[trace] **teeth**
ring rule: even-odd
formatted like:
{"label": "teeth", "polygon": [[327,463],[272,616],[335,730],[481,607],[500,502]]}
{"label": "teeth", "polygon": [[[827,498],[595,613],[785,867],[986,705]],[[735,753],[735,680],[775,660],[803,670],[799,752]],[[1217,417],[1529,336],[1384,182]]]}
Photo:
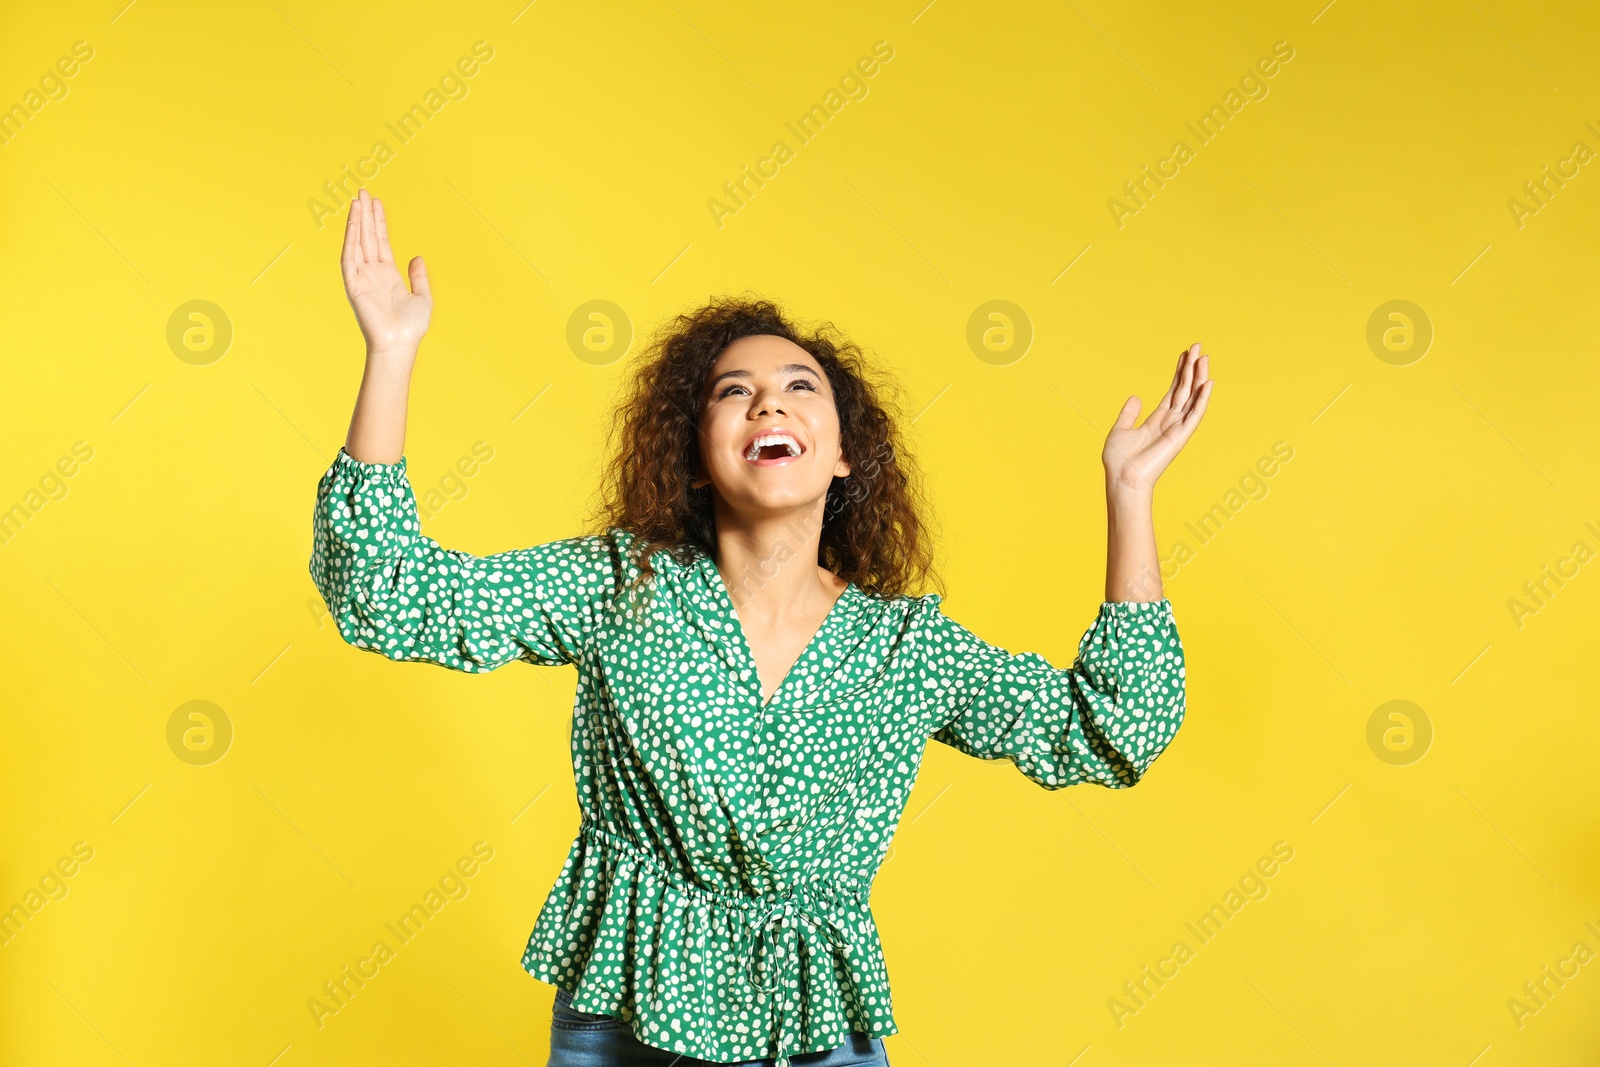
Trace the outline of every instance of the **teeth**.
{"label": "teeth", "polygon": [[759,458],[760,449],[769,445],[780,444],[787,446],[791,456],[797,456],[801,454],[801,450],[796,441],[789,435],[785,433],[760,435],[753,441],[745,456],[747,460],[753,461]]}

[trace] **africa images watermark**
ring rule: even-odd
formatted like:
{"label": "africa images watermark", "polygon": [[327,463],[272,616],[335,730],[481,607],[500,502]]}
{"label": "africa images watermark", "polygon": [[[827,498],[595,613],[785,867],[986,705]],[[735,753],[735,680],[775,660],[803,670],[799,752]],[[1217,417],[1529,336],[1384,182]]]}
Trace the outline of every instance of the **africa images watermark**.
{"label": "africa images watermark", "polygon": [[[415,102],[393,122],[385,122],[384,126],[400,145],[409,144],[448,103],[465,99],[470,90],[467,80],[479,73],[480,65],[493,59],[495,51],[485,40],[473,42],[470,56],[463,55],[439,77],[437,88],[430,87],[419,102]],[[380,138],[372,144],[369,154],[356,160],[354,172],[348,163],[341,166],[341,176],[322,183],[326,199],[313,197],[306,200],[312,221],[318,230],[323,229],[326,218],[336,215],[358,196],[361,188],[377,176],[381,167],[396,156],[396,148]]]}
{"label": "africa images watermark", "polygon": [[418,498],[419,510],[419,519],[427,519],[436,515],[452,502],[458,502],[467,498],[471,487],[468,480],[480,473],[483,465],[491,461],[495,455],[493,446],[485,440],[479,439],[471,445],[470,454],[461,455],[447,472],[439,478],[436,485],[424,485]]}
{"label": "africa images watermark", "polygon": [[[1525,581],[1522,586],[1523,598],[1511,597],[1507,600],[1508,611],[1517,629],[1523,629],[1526,619],[1539,613],[1566,585],[1568,581],[1577,577],[1581,567],[1596,557],[1596,550],[1584,539],[1574,541],[1568,554],[1557,558],[1553,566],[1548,563],[1542,565],[1539,577]],[[1583,527],[1600,540],[1600,528],[1592,521],[1586,521]]]}
{"label": "africa images watermark", "polygon": [[1169,552],[1160,557],[1161,576],[1166,579],[1175,578],[1182,567],[1197,557],[1199,550],[1210,544],[1249,503],[1264,499],[1270,491],[1269,481],[1296,455],[1293,446],[1281,438],[1271,446],[1271,455],[1261,455],[1251,468],[1247,468],[1237,481],[1237,488],[1230,487],[1216,503],[1194,520],[1185,522],[1184,526],[1193,536],[1195,545],[1184,539],[1174,542]]}
{"label": "africa images watermark", "polygon": [[1178,976],[1181,966],[1196,958],[1198,947],[1210,944],[1249,902],[1265,900],[1270,890],[1268,881],[1295,856],[1294,848],[1284,840],[1273,842],[1270,855],[1262,855],[1237,881],[1237,888],[1230,887],[1219,903],[1215,903],[1194,922],[1185,922],[1185,927],[1193,937],[1195,946],[1182,938],[1174,942],[1168,954],[1149,964],[1142,965],[1140,976],[1123,983],[1122,996],[1108,997],[1107,1007],[1118,1029],[1123,1029],[1128,1018],[1143,1010],[1166,984]]}
{"label": "africa images watermark", "polygon": [[[1596,157],[1596,152],[1585,142],[1580,140],[1573,143],[1567,156],[1557,159],[1554,171],[1549,164],[1542,165],[1540,177],[1523,182],[1523,194],[1526,199],[1508,198],[1506,206],[1518,231],[1526,227],[1525,219],[1539,213],[1569,181],[1577,177],[1581,167]],[[1585,127],[1599,139],[1600,131],[1592,121],[1585,121]]]}
{"label": "africa images watermark", "polygon": [[93,459],[95,451],[92,445],[81,439],[72,444],[69,454],[63,454],[55,462],[52,469],[47,467],[37,480],[37,488],[31,486],[23,492],[21,499],[7,507],[0,502],[0,545],[8,545],[47,504],[65,499],[71,489],[67,480],[75,477],[86,463]]}
{"label": "africa images watermark", "polygon": [[43,110],[49,103],[63,101],[71,91],[66,79],[73,78],[95,55],[94,49],[87,41],[77,40],[72,46],[70,55],[63,55],[56,60],[53,69],[47,68],[37,81],[37,88],[29,88],[18,101],[0,110],[0,146],[9,145]]}
{"label": "africa images watermark", "polygon": [[[869,91],[867,80],[879,73],[880,63],[886,64],[894,58],[894,49],[885,40],[874,42],[870,56],[861,56],[837,81],[838,88],[830,88],[819,103],[815,103],[797,119],[783,124],[801,146],[808,144],[851,102],[865,99]],[[796,149],[780,138],[773,143],[767,155],[757,159],[753,167],[747,164],[741,166],[742,176],[723,182],[722,192],[727,202],[714,196],[706,201],[713,222],[719,230],[723,228],[726,217],[737,214],[767,182],[777,177],[783,165],[796,157]]]}
{"label": "africa images watermark", "polygon": [[19,900],[0,913],[0,945],[10,945],[28,924],[36,920],[38,913],[50,903],[64,899],[70,891],[69,879],[75,876],[96,855],[93,846],[81,839],[71,845],[70,854],[63,854],[26,891]]}
{"label": "africa images watermark", "polygon": [[[1573,942],[1571,953],[1557,960],[1553,968],[1548,964],[1542,964],[1538,978],[1523,982],[1522,995],[1508,998],[1506,1004],[1512,1020],[1518,1030],[1524,1029],[1527,1019],[1541,1012],[1568,982],[1578,976],[1581,968],[1596,956],[1595,950],[1583,939]],[[1600,938],[1600,928],[1592,921],[1586,921],[1584,925],[1589,932]]]}
{"label": "africa images watermark", "polygon": [[450,902],[464,900],[471,891],[467,880],[479,873],[481,865],[494,859],[495,850],[487,841],[479,840],[472,845],[470,855],[462,855],[437,881],[437,887],[430,886],[420,902],[415,902],[397,920],[383,924],[396,943],[393,947],[382,937],[373,943],[368,955],[358,958],[353,966],[345,964],[335,978],[324,982],[321,995],[308,998],[305,1004],[318,1030],[326,1026],[326,1020],[348,1006],[359,990],[379,975],[381,967],[395,959],[399,947],[409,944]]}
{"label": "africa images watermark", "polygon": [[[1270,91],[1267,81],[1279,73],[1281,64],[1288,64],[1295,56],[1294,49],[1284,39],[1275,42],[1269,55],[1261,57],[1238,80],[1238,89],[1230,88],[1219,104],[1215,104],[1194,122],[1185,122],[1185,127],[1195,136],[1199,148],[1211,143],[1248,103],[1265,99]],[[1157,160],[1153,168],[1148,164],[1142,165],[1142,175],[1122,184],[1128,202],[1113,196],[1106,201],[1113,222],[1120,231],[1125,225],[1125,219],[1141,211],[1165,184],[1180,175],[1182,166],[1195,158],[1197,151],[1184,140],[1177,140],[1168,155]]]}

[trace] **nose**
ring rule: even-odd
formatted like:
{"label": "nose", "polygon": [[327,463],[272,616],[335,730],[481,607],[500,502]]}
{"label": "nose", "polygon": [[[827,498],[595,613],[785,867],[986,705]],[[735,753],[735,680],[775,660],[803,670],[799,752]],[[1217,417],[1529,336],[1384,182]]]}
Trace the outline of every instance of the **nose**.
{"label": "nose", "polygon": [[757,392],[752,407],[756,415],[770,415],[774,413],[787,413],[780,400],[781,392],[776,389],[768,387],[761,387]]}

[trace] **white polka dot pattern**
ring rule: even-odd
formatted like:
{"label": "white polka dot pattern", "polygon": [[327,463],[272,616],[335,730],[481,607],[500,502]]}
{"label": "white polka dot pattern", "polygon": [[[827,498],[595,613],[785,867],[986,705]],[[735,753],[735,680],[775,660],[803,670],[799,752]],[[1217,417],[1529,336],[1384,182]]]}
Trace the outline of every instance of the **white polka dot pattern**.
{"label": "white polka dot pattern", "polygon": [[930,665],[924,683],[940,690],[952,716],[932,737],[981,759],[1011,759],[1024,776],[1049,790],[1085,782],[1116,788],[1132,786],[1171,741],[1184,717],[1185,671],[1183,652],[1168,600],[1153,602],[1104,602],[1095,625],[1081,638],[1074,668],[1060,671],[1037,653],[1014,654],[984,641],[940,612],[933,613],[928,642]]}
{"label": "white polka dot pattern", "polygon": [[887,973],[868,897],[931,738],[983,759],[1011,759],[1022,774],[1049,790],[1085,781],[1116,788],[1134,785],[1172,739],[1184,716],[1184,657],[1169,602],[1103,603],[1069,670],[988,644],[943,614],[940,595],[880,598],[849,584],[772,698],[764,704],[755,663],[726,587],[709,556],[681,566],[663,551],[653,558],[658,574],[638,599],[614,596],[637,572],[631,534],[620,529],[482,557],[444,549],[422,534],[405,464],[363,464],[341,451],[319,484],[310,572],[346,642],[395,660],[422,661],[472,673],[517,661],[579,668],[571,746],[582,824],[530,935],[521,963],[529,973],[570,992],[575,1010],[619,1016],[644,1043],[714,1062],[787,1057],[838,1047],[856,1030],[877,1037],[896,1033]]}

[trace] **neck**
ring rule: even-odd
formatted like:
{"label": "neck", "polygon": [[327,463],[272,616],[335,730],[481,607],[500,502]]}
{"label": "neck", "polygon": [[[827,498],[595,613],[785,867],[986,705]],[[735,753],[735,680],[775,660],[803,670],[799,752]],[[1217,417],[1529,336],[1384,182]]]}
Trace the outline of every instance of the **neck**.
{"label": "neck", "polygon": [[716,564],[736,610],[745,618],[771,619],[797,613],[808,617],[817,603],[834,601],[847,583],[820,566],[819,557],[824,500],[798,512],[750,521],[716,509]]}

